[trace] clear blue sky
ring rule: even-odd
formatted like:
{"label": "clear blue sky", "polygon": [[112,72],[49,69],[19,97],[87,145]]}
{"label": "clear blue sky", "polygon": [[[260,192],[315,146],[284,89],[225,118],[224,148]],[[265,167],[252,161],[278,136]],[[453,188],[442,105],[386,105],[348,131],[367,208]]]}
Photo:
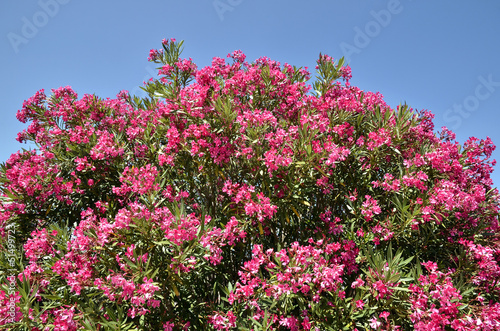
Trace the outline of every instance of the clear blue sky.
{"label": "clear blue sky", "polygon": [[[320,51],[336,58],[347,55],[354,76],[351,83],[365,90],[381,92],[392,107],[404,101],[414,108],[431,110],[435,115],[436,130],[446,125],[456,132],[458,141],[462,143],[470,136],[481,138],[491,137],[500,148],[500,61],[500,0],[473,1],[391,0],[378,1],[332,0],[325,1],[229,0],[199,0],[179,1],[157,0],[140,1],[64,0],[2,0],[0,4],[0,94],[1,103],[0,140],[0,163],[24,146],[15,141],[16,134],[26,126],[16,121],[15,114],[25,100],[43,87],[47,92],[61,86],[72,86],[79,94],[94,93],[101,97],[114,97],[119,90],[140,91],[136,88],[153,74],[154,65],[147,62],[148,50],[160,47],[162,38],[185,39],[184,57],[192,57],[199,67],[207,66],[214,56],[224,57],[233,50],[241,49],[251,61],[263,55],[284,63],[313,68]],[[500,185],[500,170],[493,174],[494,185]],[[494,157],[500,161],[500,151],[495,151]]]}

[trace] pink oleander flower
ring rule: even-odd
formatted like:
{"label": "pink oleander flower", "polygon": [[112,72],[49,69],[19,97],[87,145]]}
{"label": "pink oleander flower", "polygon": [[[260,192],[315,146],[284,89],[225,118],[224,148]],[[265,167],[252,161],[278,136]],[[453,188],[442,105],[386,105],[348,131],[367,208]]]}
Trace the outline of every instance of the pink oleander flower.
{"label": "pink oleander flower", "polygon": [[378,204],[377,200],[373,199],[370,195],[366,195],[365,198],[366,199],[363,203],[361,213],[365,218],[366,221],[370,221],[373,217],[373,216],[377,215],[381,213],[381,209]]}

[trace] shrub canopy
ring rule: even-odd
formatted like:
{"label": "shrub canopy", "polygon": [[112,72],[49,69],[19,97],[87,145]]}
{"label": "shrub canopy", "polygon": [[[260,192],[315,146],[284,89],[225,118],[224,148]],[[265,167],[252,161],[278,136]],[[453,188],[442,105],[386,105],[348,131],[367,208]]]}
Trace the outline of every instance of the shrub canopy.
{"label": "shrub canopy", "polygon": [[149,60],[158,64],[159,76],[143,85],[148,96],[142,99],[121,91],[115,99],[102,99],[90,94],[80,98],[70,87],[56,88],[48,98],[42,90],[26,101],[16,117],[29,125],[17,139],[36,143],[37,149],[14,153],[1,167],[0,231],[4,256],[0,262],[0,324],[21,330],[230,330],[411,330],[492,330],[500,328],[500,299],[499,196],[490,178],[494,161],[489,160],[494,147],[490,139],[471,138],[461,146],[449,129],[434,134],[433,114],[401,105],[393,109],[384,102],[381,94],[363,91],[349,83],[351,68],[320,53],[312,85],[309,71],[263,57],[250,64],[239,50],[227,56],[231,59],[214,58],[211,65],[199,70],[191,59],[180,59],[182,42],[164,39],[161,50],[151,50]]}

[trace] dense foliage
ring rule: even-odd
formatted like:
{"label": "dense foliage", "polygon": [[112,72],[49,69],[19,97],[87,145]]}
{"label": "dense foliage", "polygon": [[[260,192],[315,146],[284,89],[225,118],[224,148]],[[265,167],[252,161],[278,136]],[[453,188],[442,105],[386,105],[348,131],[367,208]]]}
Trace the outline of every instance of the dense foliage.
{"label": "dense foliage", "polygon": [[79,96],[69,87],[55,89],[48,98],[42,90],[26,101],[16,117],[30,126],[18,136],[18,140],[35,142],[38,148],[15,153],[3,164],[0,173],[1,187],[0,226],[3,254],[0,264],[0,325],[15,330],[343,330],[498,330],[500,326],[500,273],[499,196],[491,181],[493,142],[472,138],[460,146],[449,129],[435,134],[431,113],[401,105],[392,110],[378,93],[367,92],[350,85],[351,68],[320,54],[312,87],[308,71],[262,57],[248,64],[240,50],[228,55],[230,62],[215,57],[210,66],[200,69],[189,59],[180,59],[182,43],[164,39],[162,50],[151,50],[149,59],[159,65],[159,77],[144,84],[148,97],[138,98],[121,91],[115,99],[101,99],[92,95]]}

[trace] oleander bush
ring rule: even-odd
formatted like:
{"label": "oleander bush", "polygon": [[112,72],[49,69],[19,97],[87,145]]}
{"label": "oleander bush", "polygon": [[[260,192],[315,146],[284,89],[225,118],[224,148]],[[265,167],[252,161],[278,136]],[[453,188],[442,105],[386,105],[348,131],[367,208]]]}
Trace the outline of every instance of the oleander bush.
{"label": "oleander bush", "polygon": [[228,55],[229,61],[215,57],[211,65],[199,70],[191,59],[181,59],[182,42],[164,39],[161,50],[152,50],[148,59],[159,65],[158,78],[145,83],[146,97],[140,98],[123,91],[114,99],[102,99],[90,94],[80,97],[69,87],[56,88],[49,97],[41,90],[24,103],[16,118],[30,126],[18,135],[19,142],[33,142],[38,147],[13,154],[0,168],[0,230],[3,254],[0,263],[0,326],[13,330],[486,330],[500,330],[500,264],[499,195],[490,178],[495,161],[489,159],[495,147],[490,140],[471,138],[460,146],[451,130],[434,133],[433,114],[401,105],[393,109],[385,103],[381,94],[364,91],[350,84],[351,68],[320,53],[312,83],[309,71],[263,57],[249,64],[240,50]]}

